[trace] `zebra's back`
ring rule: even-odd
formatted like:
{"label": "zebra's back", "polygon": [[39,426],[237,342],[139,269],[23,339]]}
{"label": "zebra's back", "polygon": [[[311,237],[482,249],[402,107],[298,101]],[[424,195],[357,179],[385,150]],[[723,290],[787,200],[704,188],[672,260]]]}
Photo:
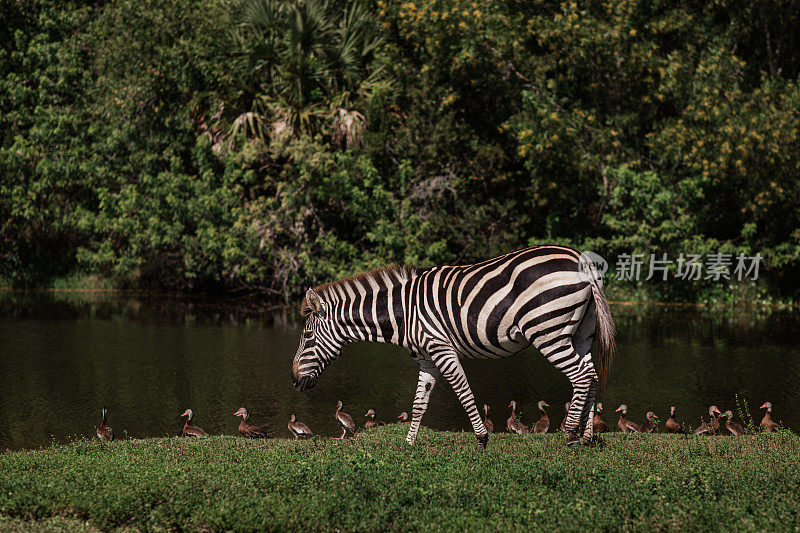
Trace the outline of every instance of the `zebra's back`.
{"label": "zebra's back", "polygon": [[530,345],[530,337],[524,333],[539,325],[561,324],[560,318],[572,311],[582,311],[591,295],[590,283],[579,273],[580,253],[570,248],[558,246],[538,246],[520,250],[471,265],[444,266],[427,269],[419,278],[417,301],[420,313],[428,327],[446,335],[463,357],[502,357],[514,354]]}

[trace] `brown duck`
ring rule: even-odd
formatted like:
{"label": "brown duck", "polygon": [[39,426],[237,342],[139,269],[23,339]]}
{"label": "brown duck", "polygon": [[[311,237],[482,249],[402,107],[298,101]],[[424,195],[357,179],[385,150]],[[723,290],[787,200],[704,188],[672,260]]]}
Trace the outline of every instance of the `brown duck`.
{"label": "brown duck", "polygon": [[410,424],[410,422],[409,417],[407,412],[404,411],[397,417],[398,423],[403,424]]}
{"label": "brown duck", "polygon": [[676,419],[676,407],[671,405],[670,411],[670,415],[665,424],[666,429],[670,433],[684,433],[682,426]]}
{"label": "brown duck", "polygon": [[744,432],[742,426],[733,420],[733,414],[731,410],[727,410],[720,416],[726,419],[725,426],[730,433],[735,436],[739,436],[744,435]]}
{"label": "brown duck", "polygon": [[337,421],[343,429],[343,434],[337,439],[344,439],[349,431],[350,435],[354,435],[356,427],[352,417],[348,414],[342,411],[343,405],[342,401],[338,401],[337,408],[335,413],[335,417]]}
{"label": "brown duck", "polygon": [[620,416],[617,424],[619,428],[622,432],[641,432],[639,425],[627,419],[626,416],[628,408],[626,404],[621,404],[615,412],[620,412]]}
{"label": "brown duck", "polygon": [[693,433],[695,435],[708,435],[715,434],[719,431],[720,425],[717,415],[721,414],[717,406],[713,405],[709,407],[709,415],[712,419],[710,423],[703,424],[696,429]]}
{"label": "brown duck", "polygon": [[101,424],[96,431],[98,438],[105,442],[112,442],[114,439],[113,431],[111,427],[107,425],[107,408],[103,406],[102,411],[102,419]]}
{"label": "brown duck", "polygon": [[385,426],[386,424],[381,421],[376,421],[376,411],[373,409],[369,409],[365,416],[368,420],[365,423],[365,428],[372,428],[380,426]]}
{"label": "brown duck", "polygon": [[771,419],[772,406],[771,402],[766,402],[759,408],[767,410],[761,422],[761,426],[764,431],[769,432],[774,432],[779,430],[780,428],[779,424],[778,424]]}
{"label": "brown duck", "polygon": [[640,427],[640,432],[645,433],[654,433],[657,427],[658,416],[653,413],[655,412],[649,411],[646,415],[646,420]]}
{"label": "brown duck", "polygon": [[508,407],[512,408],[511,416],[507,420],[507,428],[509,432],[518,434],[527,433],[529,429],[523,424],[517,420],[515,411],[516,409],[516,402],[512,400]]}
{"label": "brown duck", "polygon": [[255,426],[252,426],[247,423],[250,415],[246,408],[242,407],[233,415],[242,418],[238,427],[238,431],[245,437],[254,439],[267,438],[271,438],[271,435],[262,429]]}
{"label": "brown duck", "polygon": [[489,433],[493,433],[493,423],[488,417],[489,406],[486,404],[483,405],[483,410],[485,414],[484,419],[484,424],[486,428]]}
{"label": "brown duck", "polygon": [[310,438],[315,436],[314,434],[304,423],[297,421],[296,415],[293,413],[288,424],[288,428],[293,435],[294,435],[295,439],[306,438]]}
{"label": "brown duck", "polygon": [[607,425],[601,418],[601,413],[603,409],[602,403],[598,403],[596,407],[596,411],[593,420],[593,433],[602,433],[610,431]]}
{"label": "brown duck", "polygon": [[184,416],[188,417],[183,428],[182,435],[189,437],[204,437],[209,435],[205,431],[198,427],[190,425],[193,418],[193,413],[192,409],[188,409],[180,416]]}
{"label": "brown duck", "polygon": [[540,419],[535,423],[531,429],[531,433],[547,433],[550,424],[550,420],[546,411],[544,407],[549,407],[549,404],[542,400],[537,403],[540,413]]}
{"label": "brown duck", "polygon": [[565,405],[565,414],[560,426],[562,432],[566,432],[566,425],[569,412],[569,409],[571,405],[571,402],[566,402]]}

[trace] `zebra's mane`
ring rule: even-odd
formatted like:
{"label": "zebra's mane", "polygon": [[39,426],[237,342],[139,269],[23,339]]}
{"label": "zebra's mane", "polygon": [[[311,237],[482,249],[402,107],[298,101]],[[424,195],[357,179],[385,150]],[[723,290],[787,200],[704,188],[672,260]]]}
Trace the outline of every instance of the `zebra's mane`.
{"label": "zebra's mane", "polygon": [[[416,267],[407,265],[402,266],[392,265],[380,267],[345,278],[319,285],[312,289],[319,295],[322,296],[330,289],[342,286],[352,285],[357,282],[363,286],[369,286],[369,280],[390,282],[397,281],[405,281],[421,270]],[[301,303],[300,312],[302,316],[307,316],[311,311],[306,298],[304,297]]]}

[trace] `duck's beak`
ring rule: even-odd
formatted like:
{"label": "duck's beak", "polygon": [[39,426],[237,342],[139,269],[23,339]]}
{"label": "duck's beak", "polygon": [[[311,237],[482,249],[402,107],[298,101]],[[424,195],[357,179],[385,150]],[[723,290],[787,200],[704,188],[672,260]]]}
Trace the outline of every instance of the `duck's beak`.
{"label": "duck's beak", "polygon": [[720,410],[719,412],[719,409],[715,409],[715,411],[714,412],[718,414],[722,414]]}
{"label": "duck's beak", "polygon": [[658,419],[660,418],[656,415],[653,415],[653,418]]}
{"label": "duck's beak", "polygon": [[764,405],[760,406],[760,409],[763,409],[767,407],[766,404],[767,403],[763,404]]}
{"label": "duck's beak", "polygon": [[615,412],[620,412],[622,409],[622,407],[620,407],[616,409]]}

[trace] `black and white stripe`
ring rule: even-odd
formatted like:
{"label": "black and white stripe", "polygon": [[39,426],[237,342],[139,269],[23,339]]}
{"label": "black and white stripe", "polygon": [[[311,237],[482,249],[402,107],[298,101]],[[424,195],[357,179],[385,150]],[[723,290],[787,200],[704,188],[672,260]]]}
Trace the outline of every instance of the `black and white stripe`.
{"label": "black and white stripe", "polygon": [[[593,266],[575,250],[559,246],[538,246],[513,252],[472,265],[435,267],[427,269],[385,267],[309,290],[300,309],[308,317],[292,369],[292,379],[299,390],[311,388],[324,368],[339,355],[346,344],[356,341],[386,342],[405,347],[420,364],[419,379],[413,405],[413,416],[406,441],[413,444],[436,380],[441,376],[453,387],[472,424],[480,443],[486,444],[487,434],[461,363],[461,358],[499,358],[515,354],[532,344],[555,366],[564,373],[573,385],[573,396],[567,420],[568,442],[577,442],[580,430],[586,439],[591,439],[595,395],[599,384],[604,382],[614,350],[614,325],[603,292],[602,283]],[[600,374],[598,379],[590,352],[596,324],[598,329]]]}

